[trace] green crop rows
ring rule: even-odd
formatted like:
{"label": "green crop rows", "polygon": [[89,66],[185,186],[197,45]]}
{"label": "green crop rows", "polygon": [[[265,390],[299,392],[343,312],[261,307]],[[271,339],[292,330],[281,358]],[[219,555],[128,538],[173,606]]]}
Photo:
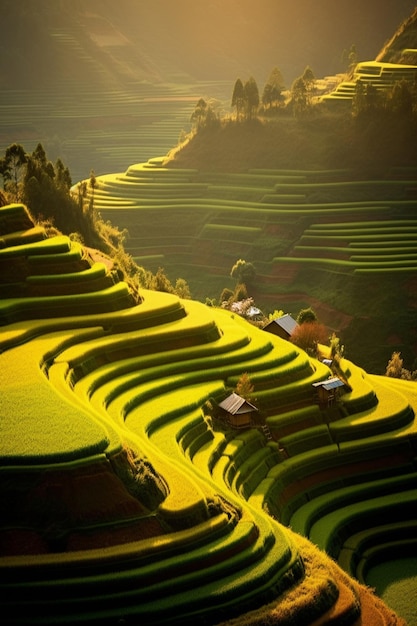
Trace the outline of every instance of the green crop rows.
{"label": "green crop rows", "polygon": [[[260,607],[285,591],[296,596],[304,579],[303,552],[288,527],[304,528],[306,537],[319,537],[333,558],[344,560],[350,535],[372,528],[376,537],[382,511],[392,524],[390,541],[399,542],[403,526],[411,523],[409,502],[415,497],[415,467],[417,394],[412,384],[370,375],[344,359],[340,365],[352,388],[329,410],[317,405],[313,384],[332,375],[329,368],[289,343],[251,325],[232,313],[168,294],[141,290],[141,301],[135,300],[126,283],[116,281],[114,273],[85,256],[81,247],[63,236],[47,239],[41,231],[37,242],[20,236],[18,244],[5,226],[0,258],[2,280],[0,362],[2,436],[0,448],[3,499],[19,493],[3,516],[1,532],[13,546],[22,537],[39,546],[28,562],[23,552],[8,553],[3,542],[0,563],[5,604],[15,614],[15,623],[23,623],[32,608],[56,623],[80,620],[114,620],[119,615],[148,623],[169,623],[175,608],[175,620],[226,619]],[[205,402],[223,397],[246,371],[251,376],[260,422],[240,432],[218,424],[203,413]],[[160,500],[149,510],[132,496],[131,467],[121,462],[127,447],[151,464],[164,486]],[[310,229],[321,237],[360,230],[344,220],[342,224]],[[327,611],[338,601],[315,588],[309,589],[312,610],[317,610],[317,592]],[[7,215],[21,216],[22,226],[28,218],[23,206],[1,207],[0,224],[8,224]],[[22,513],[36,492],[38,513],[28,518]],[[232,225],[231,232],[255,235],[261,227]],[[20,296],[10,297],[11,267],[15,266],[14,285]],[[362,480],[360,504],[348,507]],[[223,223],[213,222],[210,229],[223,233]],[[395,229],[398,220],[390,220],[380,227]],[[61,475],[72,488],[57,488]],[[33,295],[32,288],[47,287],[43,295]],[[366,228],[366,238],[374,233],[373,221]],[[415,225],[407,219],[408,241]],[[135,540],[118,539],[124,531]],[[393,486],[381,494],[382,483]],[[252,217],[259,209],[246,207]],[[59,524],[51,519],[60,510]],[[80,495],[71,500],[72,489]]]}
{"label": "green crop rows", "polygon": [[153,271],[168,266],[171,272],[186,279],[198,298],[217,297],[223,287],[230,284],[230,269],[236,259],[242,256],[255,264],[258,273],[256,288],[261,300],[283,292],[295,272],[301,269],[347,274],[379,273],[388,276],[411,274],[416,268],[415,250],[417,223],[413,218],[415,206],[415,172],[410,169],[392,170],[385,180],[358,180],[345,170],[326,171],[252,170],[246,172],[217,174],[171,167],[161,158],[129,167],[125,174],[100,175],[94,197],[95,205],[103,217],[127,230],[126,248],[139,264]]}

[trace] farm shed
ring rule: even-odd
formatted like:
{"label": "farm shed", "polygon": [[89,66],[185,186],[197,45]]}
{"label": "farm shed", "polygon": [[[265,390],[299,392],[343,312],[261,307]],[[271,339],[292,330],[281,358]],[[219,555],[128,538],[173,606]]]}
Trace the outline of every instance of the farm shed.
{"label": "farm shed", "polygon": [[217,417],[229,425],[234,428],[247,428],[252,426],[258,412],[257,408],[249,402],[237,394],[233,392],[228,397],[218,404]]}
{"label": "farm shed", "polygon": [[298,323],[294,320],[290,314],[286,314],[282,316],[273,320],[264,327],[264,330],[280,337],[287,340],[290,338],[294,331],[298,327]]}
{"label": "farm shed", "polygon": [[322,407],[331,406],[343,392],[345,387],[345,383],[341,379],[337,377],[333,377],[328,379],[324,381],[313,383],[313,387],[316,391],[318,404]]}

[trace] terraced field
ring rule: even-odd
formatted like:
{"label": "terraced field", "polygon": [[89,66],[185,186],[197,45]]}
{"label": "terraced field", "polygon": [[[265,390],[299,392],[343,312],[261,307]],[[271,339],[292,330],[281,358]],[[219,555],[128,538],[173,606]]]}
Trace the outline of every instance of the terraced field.
{"label": "terraced field", "polygon": [[98,188],[95,192],[95,206],[105,218],[128,230],[127,249],[138,262],[153,268],[165,263],[195,284],[195,273],[205,276],[218,275],[225,281],[237,254],[255,263],[258,270],[258,291],[269,291],[272,277],[279,284],[285,284],[286,271],[295,263],[306,265],[310,256],[321,267],[333,272],[353,273],[363,271],[404,272],[416,270],[415,250],[417,223],[413,218],[417,193],[414,170],[392,170],[387,180],[355,180],[352,172],[342,171],[315,172],[311,171],[254,170],[239,174],[213,174],[164,166],[163,159],[153,159],[145,163],[132,166],[125,173],[98,177]]}
{"label": "terraced field", "polygon": [[[354,578],[366,583],[368,571],[383,559],[400,558],[414,547],[417,436],[416,425],[417,394],[413,383],[372,376],[345,359],[340,363],[351,388],[331,407],[318,406],[313,384],[327,379],[333,371],[291,344],[253,326],[226,311],[166,294],[142,290],[139,296],[109,268],[92,259],[84,248],[62,236],[47,239],[42,229],[36,229],[21,204],[0,208],[1,337],[0,342],[1,428],[0,455],[2,514],[0,534],[3,610],[10,624],[113,624],[121,620],[134,624],[219,624],[236,617],[240,624],[271,623],[362,623],[384,626],[404,623]],[[249,429],[235,430],[209,417],[204,410],[207,400],[220,400],[245,371],[250,374],[260,418]],[[295,530],[319,545],[344,567],[348,575]],[[406,618],[413,618],[414,605],[409,603]]]}
{"label": "terraced field", "polygon": [[[249,293],[266,313],[280,308],[295,315],[301,308],[313,306],[324,323],[343,336],[352,351],[352,357],[372,372],[379,372],[395,348],[411,361],[415,340],[412,317],[416,306],[416,228],[415,211],[417,198],[416,171],[412,168],[391,168],[384,179],[361,179],[358,174],[348,170],[309,171],[291,170],[253,170],[237,173],[216,173],[175,167],[175,162],[157,158],[132,166],[124,173],[98,177],[98,187],[95,191],[95,205],[103,217],[127,231],[126,249],[140,265],[155,272],[161,266],[173,282],[180,276],[187,280],[194,298],[204,301],[207,297],[218,299],[224,287],[235,288],[229,272],[238,258],[254,263],[257,278],[249,285]],[[389,305],[384,300],[384,294],[403,304],[396,320],[387,329],[387,320],[379,320],[380,334],[375,337],[375,315]],[[373,336],[373,345],[360,343],[358,335]]]}
{"label": "terraced field", "polygon": [[92,169],[97,173],[110,172],[123,168],[129,163],[147,159],[150,154],[164,154],[177,144],[182,131],[189,131],[191,115],[199,98],[207,92],[215,94],[223,90],[228,93],[230,85],[194,84],[149,84],[145,81],[134,84],[128,88],[110,87],[93,90],[88,77],[83,83],[72,86],[68,79],[48,90],[3,90],[0,106],[0,151],[3,155],[7,147],[14,142],[21,143],[29,153],[34,150],[40,139],[51,160],[62,159],[69,168],[74,182],[88,175]]}
{"label": "terraced field", "polygon": [[[417,75],[417,66],[401,64],[372,61],[358,63],[355,69],[351,80],[339,83],[334,91],[321,97],[321,100],[333,106],[336,104],[350,104],[355,94],[357,81],[361,81],[364,86],[370,84],[379,91],[385,91],[392,88],[393,84],[402,80],[406,80],[412,83]],[[411,55],[417,51],[411,49],[406,52]]]}

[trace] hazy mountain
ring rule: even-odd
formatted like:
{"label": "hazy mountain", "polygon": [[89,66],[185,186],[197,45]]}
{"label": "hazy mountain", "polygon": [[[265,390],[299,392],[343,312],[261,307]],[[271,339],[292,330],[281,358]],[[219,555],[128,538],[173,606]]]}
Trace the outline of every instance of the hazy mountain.
{"label": "hazy mountain", "polygon": [[235,80],[254,76],[261,90],[273,67],[279,67],[289,88],[309,64],[318,78],[347,69],[341,61],[343,52],[355,44],[359,60],[369,60],[376,56],[415,7],[416,0],[296,0],[157,0],[20,0],[0,0],[0,154],[13,142],[21,143],[29,152],[41,141],[52,161],[60,156],[71,170],[74,180],[87,176],[92,168],[98,173],[125,170],[130,164],[163,154],[175,146],[182,131],[189,129],[190,116],[199,97],[216,98],[228,110]]}
{"label": "hazy mountain", "polygon": [[226,0],[159,0],[155,2],[139,0],[48,0],[2,0],[0,28],[0,86],[5,89],[55,86],[73,88],[87,80],[99,87],[116,87],[138,81],[233,80],[238,76],[245,78],[253,74],[261,83],[275,64],[279,66],[289,84],[309,64],[318,77],[340,71],[343,50],[355,43],[360,60],[374,58],[402,21],[410,15],[415,5],[415,0],[366,0],[296,0]]}

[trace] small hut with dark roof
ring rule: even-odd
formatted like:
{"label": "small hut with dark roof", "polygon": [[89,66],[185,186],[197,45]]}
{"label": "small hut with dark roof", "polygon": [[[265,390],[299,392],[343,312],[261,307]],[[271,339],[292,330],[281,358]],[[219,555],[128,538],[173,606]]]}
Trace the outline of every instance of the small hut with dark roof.
{"label": "small hut with dark roof", "polygon": [[232,392],[228,397],[218,404],[217,409],[217,417],[233,428],[251,428],[257,416],[258,410],[255,406],[234,392]]}
{"label": "small hut with dark roof", "polygon": [[286,314],[282,316],[273,320],[267,324],[264,328],[264,330],[282,338],[288,340],[298,326],[298,323],[294,320],[290,314]]}

